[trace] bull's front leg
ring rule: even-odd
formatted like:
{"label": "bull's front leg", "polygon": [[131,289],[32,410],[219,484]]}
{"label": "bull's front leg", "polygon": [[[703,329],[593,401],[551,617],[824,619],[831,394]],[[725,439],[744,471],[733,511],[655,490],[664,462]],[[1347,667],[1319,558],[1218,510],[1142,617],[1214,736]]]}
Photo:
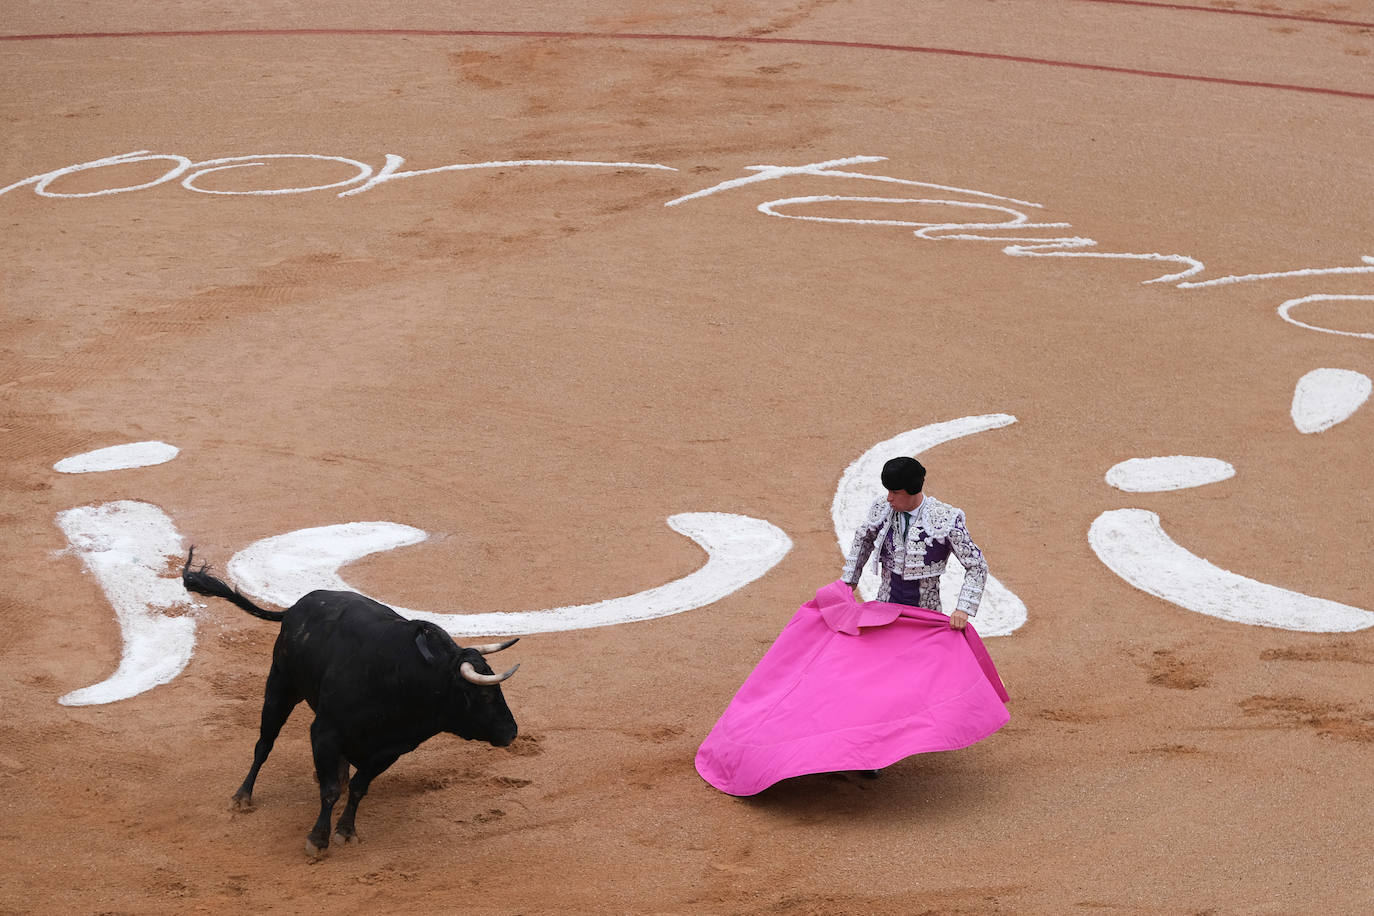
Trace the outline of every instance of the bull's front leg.
{"label": "bull's front leg", "polygon": [[318,716],[311,725],[311,735],[313,758],[320,787],[321,807],[319,817],[306,839],[305,848],[307,855],[317,860],[324,856],[328,848],[333,808],[341,795],[340,764],[344,762],[342,755],[340,738],[336,730]]}
{"label": "bull's front leg", "polygon": [[358,805],[369,789],[370,782],[393,764],[408,749],[381,752],[362,762],[349,783],[349,795],[347,803],[335,829],[334,841],[341,843],[359,842],[355,827],[355,821]]}

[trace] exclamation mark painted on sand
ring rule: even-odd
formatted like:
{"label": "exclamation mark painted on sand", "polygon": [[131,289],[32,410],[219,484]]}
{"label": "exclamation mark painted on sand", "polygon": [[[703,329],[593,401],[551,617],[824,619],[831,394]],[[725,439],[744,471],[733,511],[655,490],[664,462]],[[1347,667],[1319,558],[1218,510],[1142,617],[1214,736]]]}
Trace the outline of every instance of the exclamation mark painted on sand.
{"label": "exclamation mark painted on sand", "polygon": [[[195,606],[178,578],[164,576],[168,557],[181,555],[184,540],[169,517],[159,507],[139,501],[122,500],[64,510],[56,518],[72,549],[95,578],[115,610],[123,641],[122,656],[116,671],[106,680],[64,695],[58,702],[70,706],[107,704],[131,697],[174,679],[188,664],[195,644],[195,620],[189,616],[167,616],[168,611],[188,612]],[[140,442],[89,452],[59,461],[53,468],[62,473],[91,473],[149,466],[172,460],[179,450],[162,442]]]}

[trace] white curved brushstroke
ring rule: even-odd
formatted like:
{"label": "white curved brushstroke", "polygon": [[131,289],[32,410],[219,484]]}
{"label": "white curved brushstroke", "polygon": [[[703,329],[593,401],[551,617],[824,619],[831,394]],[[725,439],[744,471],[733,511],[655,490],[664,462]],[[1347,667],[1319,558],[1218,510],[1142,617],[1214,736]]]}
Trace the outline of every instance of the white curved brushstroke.
{"label": "white curved brushstroke", "polygon": [[258,541],[233,555],[226,570],[236,586],[246,594],[282,607],[289,607],[310,591],[318,589],[356,591],[338,576],[339,568],[371,554],[417,544],[428,538],[422,529],[391,522],[359,522],[298,530]]}
{"label": "white curved brushstroke", "polygon": [[[941,199],[811,195],[766,201],[756,207],[759,212],[779,218],[837,224],[874,225],[935,230],[958,228],[1066,228],[1068,223],[1029,223],[1025,214],[1011,208],[979,203]],[[797,215],[779,212],[777,208],[805,204],[835,202],[883,203],[932,205],[981,210],[988,210],[1011,216],[1013,219],[997,222],[958,223],[868,219]],[[982,236],[968,236],[969,240],[983,240]],[[931,238],[917,231],[916,236],[926,239]]]}
{"label": "white curved brushstroke", "polygon": [[[1017,243],[1002,248],[1003,254],[1014,257],[1059,257],[1170,262],[1186,265],[1187,269],[1142,281],[1147,284],[1177,281],[1204,271],[1205,265],[1200,261],[1185,255],[1152,253],[1120,253],[1077,250],[1098,246],[1097,240],[1084,237],[1039,238],[1016,236],[993,236],[963,232],[951,235],[943,234],[959,230],[982,232],[995,229],[1014,228],[1018,229],[1069,228],[1072,224],[1060,222],[1033,223],[1025,213],[1008,207],[954,200],[812,195],[766,201],[756,207],[760,213],[780,218],[836,224],[871,225],[915,228],[915,237],[928,241],[980,241]],[[997,222],[943,223],[798,215],[779,212],[781,207],[805,204],[835,202],[884,203],[935,205],[996,212],[1012,218]],[[841,173],[819,172],[832,175]]]}
{"label": "white curved brushstroke", "polygon": [[973,196],[1036,208],[1044,208],[1041,204],[984,191],[915,180],[860,173],[828,170],[821,174],[830,177],[875,181],[881,183],[890,183],[905,186],[928,188],[933,190]]}
{"label": "white curved brushstroke", "polygon": [[76,455],[62,460],[53,465],[55,471],[70,474],[91,473],[153,466],[170,461],[179,454],[179,448],[159,441],[147,441],[112,446]]}
{"label": "white curved brushstroke", "polygon": [[1093,522],[1089,532],[1090,545],[1105,565],[1132,586],[1185,609],[1233,622],[1307,632],[1352,632],[1374,626],[1374,613],[1328,600],[1316,598],[1246,578],[1220,568],[1179,546],[1162,530],[1157,514],[1137,508],[1106,511]]}
{"label": "white curved brushstroke", "polygon": [[[885,492],[881,485],[881,468],[887,460],[901,455],[915,456],[944,442],[1016,423],[1016,417],[1004,413],[965,417],[925,426],[906,432],[873,446],[847,467],[840,479],[832,505],[832,524],[842,555],[846,555],[853,542],[854,532],[864,520],[872,503]],[[1027,620],[1027,611],[1023,602],[990,574],[974,622],[979,635],[986,637],[1009,635]],[[941,579],[941,601],[947,607],[956,607],[965,572],[956,558],[951,558]],[[878,576],[867,567],[860,577],[859,594],[866,600],[874,600],[879,590]]]}
{"label": "white curved brushstroke", "polygon": [[[283,195],[346,187],[363,182],[361,186],[340,192],[339,197],[360,193],[388,181],[452,171],[531,166],[570,166],[608,168],[633,168],[677,171],[670,166],[647,163],[568,160],[518,160],[456,164],[404,172],[398,171],[405,158],[387,153],[385,167],[375,174],[372,166],[349,157],[298,153],[277,153],[222,157],[194,162],[190,158],[175,154],[159,154],[139,150],[60,168],[15,182],[0,189],[0,195],[31,184],[36,195],[52,198],[87,198],[138,191],[179,179],[183,188],[196,193],[223,195]],[[316,185],[233,191],[220,191],[201,188],[195,184],[202,176],[225,170],[263,166],[270,159],[293,159],[340,163],[355,169],[355,174],[342,180]],[[156,179],[137,184],[78,193],[63,193],[47,190],[53,182],[71,174],[113,166],[127,165],[164,159],[174,164]]]}
{"label": "white curved brushstroke", "polygon": [[1374,333],[1343,331],[1313,325],[1302,322],[1292,317],[1290,313],[1294,307],[1310,302],[1331,301],[1363,301],[1374,302],[1374,295],[1366,295],[1356,294],[1348,295],[1326,294],[1315,294],[1285,301],[1278,307],[1277,312],[1282,319],[1296,326],[1306,329],[1333,334],[1368,339],[1374,339]]}
{"label": "white curved brushstroke", "polygon": [[1213,458],[1188,456],[1165,456],[1149,458],[1134,458],[1117,464],[1107,471],[1105,479],[1112,487],[1128,492],[1158,492],[1190,488],[1221,481],[1234,476],[1236,470],[1228,462]]}
{"label": "white curved brushstroke", "polygon": [[[145,150],[102,158],[33,176],[0,189],[0,195],[29,184],[34,185],[34,193],[42,197],[69,199],[89,198],[146,189],[177,178],[192,166],[192,160],[184,156],[173,154],[153,154]],[[154,180],[135,185],[111,188],[90,192],[65,194],[46,190],[52,182],[66,175],[107,166],[128,164],[154,160],[169,160],[177,164]]]}
{"label": "white curved brushstroke", "polygon": [[129,698],[175,678],[188,665],[195,643],[195,620],[187,616],[166,617],[161,611],[176,609],[189,611],[194,606],[179,577],[165,577],[167,557],[181,555],[182,539],[172,522],[159,507],[136,501],[118,501],[66,510],[58,514],[56,522],[113,605],[123,641],[122,655],[117,670],[106,681],[71,692],[58,700],[65,705],[91,705],[109,703]]}
{"label": "white curved brushstroke", "polygon": [[[350,158],[309,154],[261,154],[252,156],[225,157],[198,162],[193,166],[194,170],[182,180],[181,187],[199,193],[232,196],[269,196],[302,193],[348,186],[372,177],[373,169],[370,165]],[[319,185],[238,191],[209,190],[194,185],[201,176],[220,171],[262,166],[267,159],[300,159],[320,161],[337,161],[357,169],[357,173],[347,179]]]}
{"label": "white curved brushstroke", "polygon": [[1255,274],[1226,276],[1206,281],[1178,283],[1178,289],[1192,289],[1246,282],[1253,282],[1279,278],[1358,274],[1363,273],[1374,273],[1374,257],[1361,255],[1361,261],[1367,266],[1357,267],[1311,268]]}
{"label": "white curved brushstroke", "polygon": [[456,164],[402,172],[398,170],[406,161],[402,156],[386,153],[384,166],[363,185],[340,193],[338,197],[350,196],[362,193],[380,184],[396,180],[453,171],[510,168],[532,166],[562,166],[639,169],[678,171],[666,165],[646,163],[570,160],[514,160]]}
{"label": "white curved brushstroke", "polygon": [[[533,611],[467,613],[463,612],[435,613],[392,607],[407,618],[433,621],[455,636],[501,636],[563,631],[654,619],[712,604],[765,574],[791,549],[792,542],[783,531],[763,520],[722,513],[683,513],[667,518],[668,526],[698,543],[709,555],[705,565],[685,577],[633,595],[588,604]],[[260,541],[237,553],[227,566],[231,576],[244,592],[286,608],[311,590],[320,589],[356,591],[339,576],[338,568],[367,555],[424,541],[426,534],[417,528],[379,521],[306,529]]]}
{"label": "white curved brushstroke", "polygon": [[920,187],[1005,201],[1019,205],[1040,208],[1040,204],[980,191],[913,180],[851,172],[833,171],[837,166],[885,161],[887,157],[865,156],[857,156],[796,166],[753,165],[745,167],[746,171],[754,171],[754,175],[727,180],[711,187],[694,192],[667,202],[663,206],[675,206],[690,200],[701,198],[742,186],[798,175],[807,175],[876,181],[914,187]]}
{"label": "white curved brushstroke", "polygon": [[1374,387],[1369,377],[1352,370],[1321,368],[1305,374],[1297,383],[1291,409],[1292,420],[1300,432],[1307,434],[1322,432],[1349,418],[1368,400]]}
{"label": "white curved brushstroke", "polygon": [[1014,257],[1054,257],[1144,261],[1151,262],[1171,262],[1188,265],[1186,270],[1159,276],[1142,282],[1142,284],[1169,283],[1197,274],[1205,270],[1205,263],[1186,255],[1153,253],[1091,252],[1072,250],[1077,248],[1094,246],[1098,244],[1095,240],[1076,238],[1047,240],[1033,244],[1019,244],[1005,247],[1002,253]]}
{"label": "white curved brushstroke", "polygon": [[961,233],[957,234],[936,234],[969,229],[978,231],[1000,228],[1070,228],[1070,223],[1037,223],[1021,222],[1027,218],[1024,214],[1017,214],[1018,219],[1002,224],[980,224],[976,223],[933,225],[917,230],[913,235],[924,240],[935,241],[979,241],[1016,243],[1002,248],[1002,254],[1012,257],[1056,257],[1177,263],[1187,265],[1187,269],[1142,281],[1142,285],[1170,282],[1194,275],[1206,269],[1204,263],[1189,256],[1174,254],[1083,251],[1078,249],[1093,248],[1099,244],[1095,239],[1077,236],[1046,238]]}
{"label": "white curved brushstroke", "polygon": [[665,203],[665,207],[676,206],[687,201],[706,197],[727,190],[743,186],[781,178],[791,175],[811,174],[810,175],[824,174],[827,170],[838,166],[885,161],[886,157],[856,156],[791,167],[761,165],[749,166],[745,170],[756,172],[753,175],[727,180],[716,185],[676,198]]}

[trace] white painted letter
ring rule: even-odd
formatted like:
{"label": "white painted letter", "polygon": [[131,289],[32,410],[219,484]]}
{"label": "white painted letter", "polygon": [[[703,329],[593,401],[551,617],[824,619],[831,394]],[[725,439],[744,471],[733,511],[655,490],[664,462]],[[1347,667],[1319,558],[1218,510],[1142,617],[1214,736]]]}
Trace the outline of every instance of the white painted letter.
{"label": "white painted letter", "polygon": [[168,462],[177,456],[179,449],[166,443],[155,441],[146,441],[108,447],[69,457],[54,464],[54,469],[61,473],[76,474],[128,469],[152,466]]}
{"label": "white painted letter", "polygon": [[168,556],[180,556],[183,541],[170,519],[157,506],[135,501],[120,501],[65,510],[57,515],[57,522],[114,607],[123,640],[122,656],[116,672],[103,682],[68,693],[58,701],[65,705],[91,705],[109,703],[131,697],[174,679],[189,664],[195,640],[195,620],[187,616],[166,616],[159,611],[177,609],[189,610],[194,606],[179,577],[163,576]]}
{"label": "white painted letter", "polygon": [[[786,534],[766,521],[723,513],[687,513],[668,517],[669,527],[699,543],[708,553],[707,563],[686,577],[634,595],[589,604],[538,611],[467,613],[463,612],[433,613],[394,607],[404,617],[433,621],[455,636],[499,636],[562,631],[653,619],[712,604],[767,573],[793,546]],[[369,554],[423,541],[427,535],[418,529],[390,522],[348,524],[306,529],[260,541],[235,554],[227,568],[243,592],[286,608],[314,589],[353,590],[338,574],[339,567]]]}
{"label": "white painted letter", "polygon": [[[103,158],[56,170],[15,183],[0,190],[0,194],[28,184],[34,184],[34,192],[40,196],[55,198],[86,198],[135,191],[155,186],[179,177],[191,165],[191,161],[185,156],[152,154],[145,150]],[[47,191],[48,185],[60,177],[78,172],[109,166],[148,161],[159,159],[169,160],[177,164],[161,176],[151,181],[136,185],[105,189],[100,191],[80,193],[65,193]]]}
{"label": "white painted letter", "polygon": [[1311,371],[1300,379],[1295,389],[1291,410],[1292,419],[1298,430],[1305,434],[1322,432],[1349,418],[1368,400],[1374,387],[1369,377],[1351,370],[1323,368]]}
{"label": "white painted letter", "polygon": [[1178,289],[1193,289],[1247,282],[1252,282],[1279,278],[1374,273],[1374,257],[1366,255],[1361,257],[1361,261],[1367,266],[1303,269],[1244,275],[1233,275],[1205,281],[1178,283]]}
{"label": "white painted letter", "polygon": [[980,191],[913,180],[851,172],[834,171],[840,166],[873,162],[886,161],[886,157],[856,156],[793,167],[762,165],[747,166],[745,170],[757,172],[752,176],[728,180],[719,184],[667,202],[664,206],[673,206],[690,200],[708,196],[733,188],[794,175],[806,175],[876,181],[914,187],[919,187],[1005,201],[1031,207],[1041,207],[1039,204]]}
{"label": "white painted letter", "polygon": [[1108,484],[1126,492],[1161,492],[1196,487],[1228,479],[1235,475],[1234,467],[1228,463],[1214,458],[1187,456],[1167,456],[1150,458],[1134,458],[1117,464],[1107,471],[1105,479]]}
{"label": "white painted letter", "polygon": [[440,167],[402,172],[398,170],[405,161],[403,157],[387,153],[385,166],[365,184],[339,194],[340,197],[359,194],[383,183],[400,179],[451,171],[509,168],[531,166],[567,166],[613,168],[633,168],[677,171],[666,165],[645,163],[563,160],[520,160],[454,164]]}
{"label": "white painted letter", "polygon": [[1179,546],[1163,531],[1157,514],[1142,509],[1123,509],[1104,512],[1093,523],[1088,534],[1091,546],[1105,565],[1132,586],[1188,610],[1239,623],[1308,632],[1351,632],[1374,626],[1374,613],[1328,600],[1316,598],[1246,578],[1220,568]]}
{"label": "white painted letter", "polygon": [[[840,224],[878,225],[921,229],[914,235],[925,240],[939,240],[928,233],[943,230],[970,228],[974,229],[1023,228],[1060,228],[1070,225],[1066,223],[1029,223],[1025,214],[1013,209],[994,205],[952,200],[819,195],[789,198],[767,201],[756,208],[764,214],[783,218]],[[841,202],[886,203],[932,205],[994,211],[1012,218],[996,222],[978,223],[921,222],[901,220],[882,220],[796,215],[779,212],[777,208],[801,204]],[[960,240],[994,240],[981,236],[956,236]]]}
{"label": "white painted letter", "polygon": [[664,206],[674,206],[687,201],[712,195],[722,191],[751,184],[799,174],[820,174],[829,169],[846,165],[885,161],[886,157],[857,156],[794,167],[759,165],[745,167],[747,170],[757,172],[754,175],[728,180],[711,187],[666,202]]}
{"label": "white painted letter", "polygon": [[1332,301],[1365,301],[1374,302],[1374,295],[1347,295],[1315,294],[1286,301],[1280,305],[1277,311],[1282,319],[1296,326],[1311,330],[1338,335],[1369,339],[1374,339],[1374,333],[1342,331],[1309,324],[1299,321],[1291,316],[1290,312],[1296,306],[1311,302]]}
{"label": "white painted letter", "polygon": [[[273,195],[294,194],[347,186],[366,179],[374,173],[372,167],[359,161],[343,157],[308,154],[264,154],[264,155],[221,158],[195,163],[192,167],[193,171],[181,183],[182,187],[198,193],[225,195]],[[202,189],[193,183],[203,175],[226,170],[259,166],[267,159],[302,159],[340,162],[358,169],[356,174],[343,180],[321,185],[240,191],[225,191]]]}

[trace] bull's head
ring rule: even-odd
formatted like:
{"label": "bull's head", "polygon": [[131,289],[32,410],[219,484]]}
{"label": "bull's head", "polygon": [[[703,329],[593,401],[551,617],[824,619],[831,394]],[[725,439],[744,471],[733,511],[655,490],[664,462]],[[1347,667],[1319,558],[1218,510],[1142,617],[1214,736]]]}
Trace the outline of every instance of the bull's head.
{"label": "bull's head", "polygon": [[464,683],[458,685],[466,707],[458,716],[453,731],[465,739],[487,741],[495,746],[502,747],[510,745],[518,733],[517,724],[505,701],[500,684],[513,675],[520,666],[516,665],[500,675],[495,674],[486,662],[484,656],[506,649],[519,640],[511,639],[502,643],[474,646],[461,649],[458,673]]}

